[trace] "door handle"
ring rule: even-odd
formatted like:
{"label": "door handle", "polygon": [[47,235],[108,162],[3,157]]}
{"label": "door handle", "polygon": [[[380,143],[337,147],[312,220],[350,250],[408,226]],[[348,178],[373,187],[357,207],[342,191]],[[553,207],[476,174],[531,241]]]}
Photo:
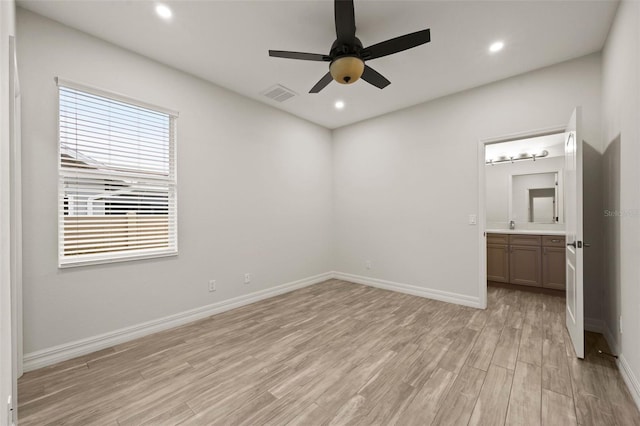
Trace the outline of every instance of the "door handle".
{"label": "door handle", "polygon": [[[583,242],[581,241],[575,241],[572,243],[567,243],[567,246],[571,246],[574,248],[583,248]],[[585,247],[590,247],[590,245],[585,244]]]}

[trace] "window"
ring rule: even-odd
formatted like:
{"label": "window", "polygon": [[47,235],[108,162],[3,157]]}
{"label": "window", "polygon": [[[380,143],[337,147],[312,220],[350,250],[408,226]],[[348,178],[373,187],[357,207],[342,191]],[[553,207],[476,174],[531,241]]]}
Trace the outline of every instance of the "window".
{"label": "window", "polygon": [[175,140],[177,114],[169,112],[121,97],[59,80],[59,188],[58,192],[59,242],[59,267],[163,256],[177,254],[177,220]]}

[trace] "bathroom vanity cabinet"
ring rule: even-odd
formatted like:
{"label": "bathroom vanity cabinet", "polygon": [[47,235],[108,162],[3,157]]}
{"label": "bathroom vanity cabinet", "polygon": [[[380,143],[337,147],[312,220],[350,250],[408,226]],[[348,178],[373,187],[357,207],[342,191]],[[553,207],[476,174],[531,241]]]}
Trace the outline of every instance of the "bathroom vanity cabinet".
{"label": "bathroom vanity cabinet", "polygon": [[565,290],[565,236],[520,234],[496,234],[488,233],[487,238],[487,280],[497,282],[561,290]]}
{"label": "bathroom vanity cabinet", "polygon": [[509,236],[506,234],[487,234],[487,280],[496,282],[507,283],[509,282]]}

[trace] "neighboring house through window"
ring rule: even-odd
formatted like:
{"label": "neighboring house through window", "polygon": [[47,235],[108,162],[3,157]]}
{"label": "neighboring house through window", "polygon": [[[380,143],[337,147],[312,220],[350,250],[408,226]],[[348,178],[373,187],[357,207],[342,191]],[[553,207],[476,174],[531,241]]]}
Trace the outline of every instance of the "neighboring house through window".
{"label": "neighboring house through window", "polygon": [[59,267],[172,255],[177,253],[176,140],[176,114],[113,94],[59,80]]}

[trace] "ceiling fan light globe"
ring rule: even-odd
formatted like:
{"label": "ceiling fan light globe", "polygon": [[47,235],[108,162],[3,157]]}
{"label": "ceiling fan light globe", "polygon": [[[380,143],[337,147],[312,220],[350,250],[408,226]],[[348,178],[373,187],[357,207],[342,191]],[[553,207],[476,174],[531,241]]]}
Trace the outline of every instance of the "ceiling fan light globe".
{"label": "ceiling fan light globe", "polygon": [[357,57],[351,56],[347,56],[336,59],[330,64],[330,74],[335,81],[341,84],[351,84],[360,79],[364,71],[364,61]]}

